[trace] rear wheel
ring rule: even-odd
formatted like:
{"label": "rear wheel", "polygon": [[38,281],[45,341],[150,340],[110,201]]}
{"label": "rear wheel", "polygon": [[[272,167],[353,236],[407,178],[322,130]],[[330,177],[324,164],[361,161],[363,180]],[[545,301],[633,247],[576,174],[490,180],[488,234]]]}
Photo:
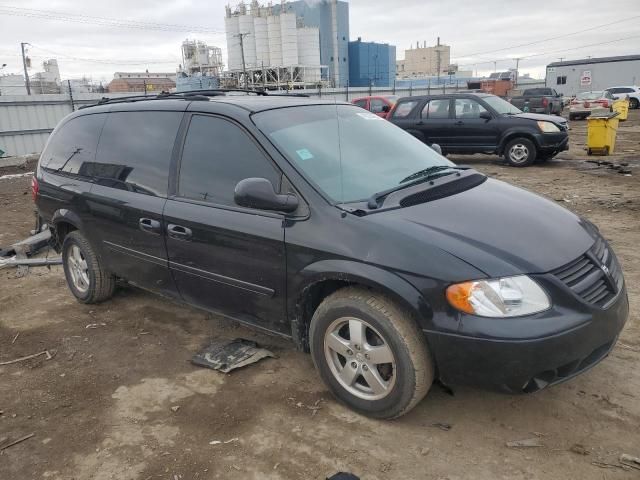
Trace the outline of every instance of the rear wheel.
{"label": "rear wheel", "polygon": [[426,395],[433,381],[434,369],[424,336],[410,315],[385,296],[361,288],[349,287],[338,291],[326,298],[314,313],[310,327],[310,341],[312,358],[320,376],[337,398],[359,413],[373,417],[387,419],[399,417],[410,410]]}
{"label": "rear wheel", "polygon": [[93,249],[85,237],[78,231],[73,231],[66,236],[63,243],[62,252],[63,267],[69,288],[78,301],[89,304],[101,302],[111,297],[114,291],[116,278],[105,270]]}
{"label": "rear wheel", "polygon": [[520,167],[530,166],[535,160],[537,154],[535,144],[529,139],[521,137],[509,141],[504,150],[504,156],[507,162],[513,166]]}
{"label": "rear wheel", "polygon": [[640,104],[639,100],[636,98],[631,98],[629,103],[629,107],[632,109],[635,109],[639,108]]}

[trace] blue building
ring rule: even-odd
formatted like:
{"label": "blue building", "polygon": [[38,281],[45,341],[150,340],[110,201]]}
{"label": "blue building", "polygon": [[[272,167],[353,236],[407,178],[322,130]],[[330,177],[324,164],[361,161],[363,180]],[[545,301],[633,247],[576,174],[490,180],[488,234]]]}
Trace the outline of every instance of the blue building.
{"label": "blue building", "polygon": [[349,79],[349,7],[347,1],[329,0],[319,0],[311,2],[307,0],[299,0],[291,2],[287,2],[282,5],[274,5],[273,9],[276,14],[282,11],[295,13],[298,20],[299,26],[319,27],[320,45],[320,57],[321,65],[328,66],[328,71],[323,72],[324,79],[330,81],[333,87],[345,87]]}
{"label": "blue building", "polygon": [[396,75],[396,47],[392,45],[372,42],[362,42],[360,37],[358,40],[349,42],[349,86],[356,87],[366,87],[370,86],[381,87],[388,87],[392,86]]}

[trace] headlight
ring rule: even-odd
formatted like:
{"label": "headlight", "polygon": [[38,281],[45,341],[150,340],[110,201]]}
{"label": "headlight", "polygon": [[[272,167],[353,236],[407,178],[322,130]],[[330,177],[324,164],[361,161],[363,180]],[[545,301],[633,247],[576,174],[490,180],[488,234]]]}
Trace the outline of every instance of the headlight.
{"label": "headlight", "polygon": [[543,311],[550,308],[551,304],[546,294],[538,284],[525,275],[495,279],[470,281],[452,285],[447,288],[446,295],[448,302],[455,308],[465,313],[488,317],[513,317],[531,314]]}
{"label": "headlight", "polygon": [[538,121],[537,123],[541,131],[545,133],[553,133],[560,132],[560,129],[554,123],[545,121]]}

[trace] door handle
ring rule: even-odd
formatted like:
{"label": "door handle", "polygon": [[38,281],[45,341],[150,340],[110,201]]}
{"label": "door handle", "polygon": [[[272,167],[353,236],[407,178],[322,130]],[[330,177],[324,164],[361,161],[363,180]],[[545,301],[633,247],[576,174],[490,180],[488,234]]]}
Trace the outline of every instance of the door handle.
{"label": "door handle", "polygon": [[418,126],[424,125],[424,121],[421,120],[417,122],[416,125],[420,125]]}
{"label": "door handle", "polygon": [[455,125],[458,126],[464,125],[464,122],[461,120],[457,121],[456,120]]}
{"label": "door handle", "polygon": [[169,237],[180,240],[189,240],[192,236],[192,231],[188,228],[178,225],[173,224],[169,224],[167,228],[168,234]]}
{"label": "door handle", "polygon": [[161,234],[161,225],[160,221],[147,218],[139,218],[139,228],[143,231],[148,233],[157,234]]}

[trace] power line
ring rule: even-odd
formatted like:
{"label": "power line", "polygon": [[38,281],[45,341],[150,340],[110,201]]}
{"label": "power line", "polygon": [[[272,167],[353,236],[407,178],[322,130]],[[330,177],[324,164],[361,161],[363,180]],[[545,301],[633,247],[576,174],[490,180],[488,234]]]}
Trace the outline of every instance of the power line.
{"label": "power line", "polygon": [[46,49],[37,45],[32,45],[33,48],[46,52],[50,55],[62,58],[83,62],[99,63],[109,65],[135,65],[168,64],[174,64],[179,63],[180,59],[162,60],[157,59],[155,60],[128,60],[106,59],[84,58],[71,56]]}
{"label": "power line", "polygon": [[636,15],[612,22],[598,25],[584,29],[568,33],[531,42],[498,49],[470,54],[459,55],[457,58],[464,57],[471,57],[509,50],[533,45],[570,36],[617,24],[633,20],[640,18],[640,15]]}
{"label": "power line", "polygon": [[[631,39],[640,38],[640,34],[631,36],[605,42],[600,42],[566,49],[554,50],[536,54],[521,56],[520,60],[543,56],[550,56],[555,53],[559,53],[597,46],[605,45],[607,44],[614,43]],[[493,60],[484,62],[476,62],[465,64],[461,64],[458,66],[463,66],[478,65],[487,64],[496,62],[507,61],[514,61],[516,58],[507,57],[506,58],[498,59]]]}
{"label": "power line", "polygon": [[6,15],[76,23],[96,25],[111,27],[161,31],[170,31],[192,33],[197,33],[221,35],[224,31],[211,29],[203,26],[199,26],[175,24],[169,24],[150,22],[145,22],[79,14],[62,12],[49,10],[43,10],[0,5],[0,15]]}

